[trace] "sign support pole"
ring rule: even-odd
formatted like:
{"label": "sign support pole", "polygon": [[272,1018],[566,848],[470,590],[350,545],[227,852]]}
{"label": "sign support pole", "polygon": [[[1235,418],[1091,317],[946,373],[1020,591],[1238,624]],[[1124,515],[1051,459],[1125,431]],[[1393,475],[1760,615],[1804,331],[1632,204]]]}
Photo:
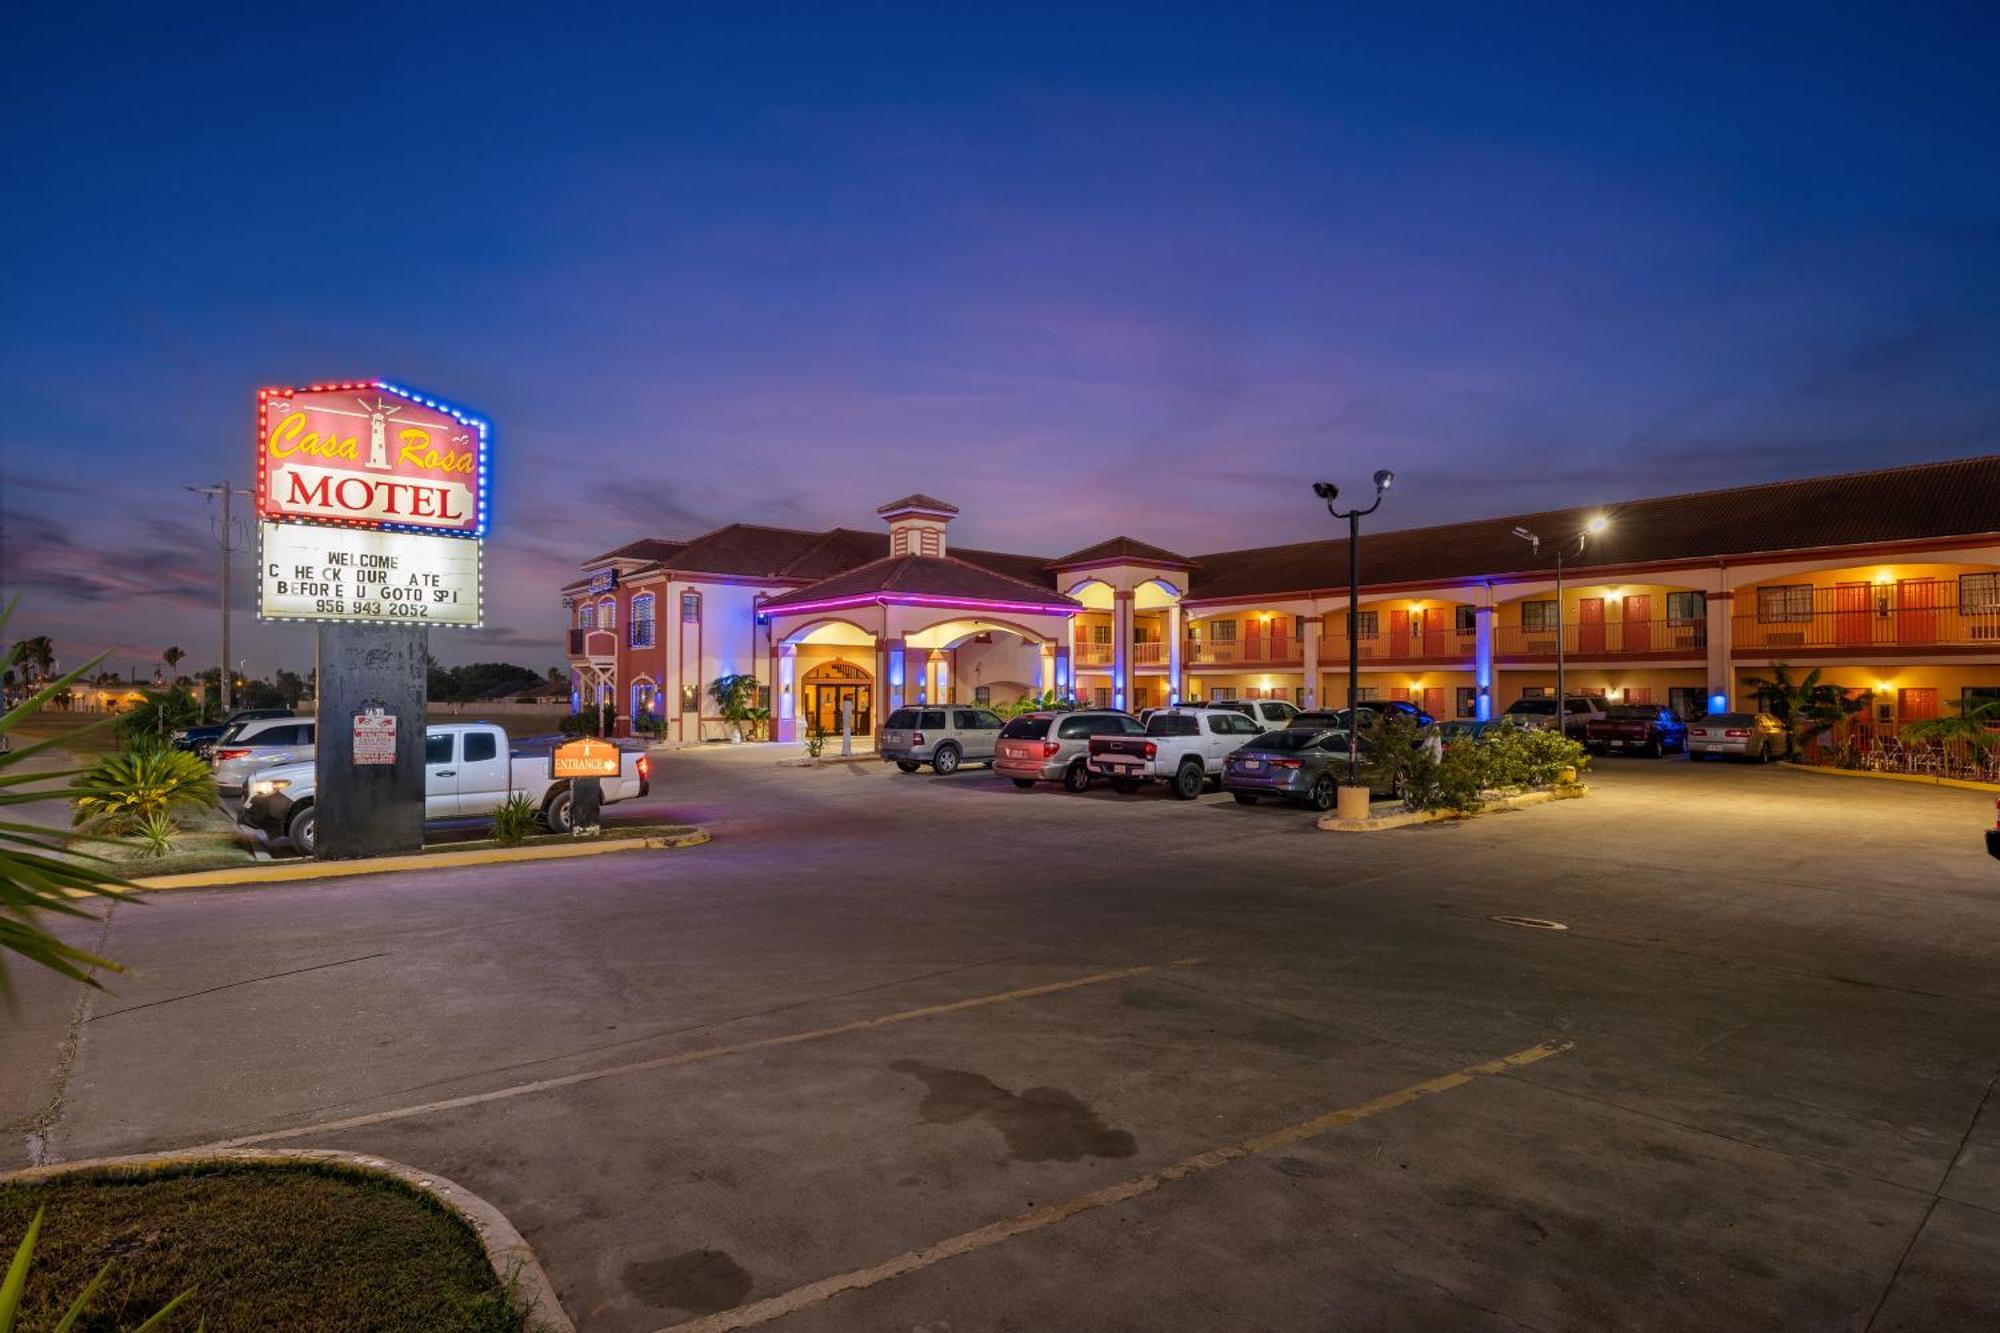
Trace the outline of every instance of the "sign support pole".
{"label": "sign support pole", "polygon": [[[427,629],[411,626],[329,622],[318,626],[318,731],[316,753],[316,854],[319,859],[345,859],[416,852],[423,848],[426,786],[425,746],[428,674]],[[393,728],[393,762],[381,762],[369,738],[379,738],[385,728]],[[357,731],[364,739],[357,755]]]}

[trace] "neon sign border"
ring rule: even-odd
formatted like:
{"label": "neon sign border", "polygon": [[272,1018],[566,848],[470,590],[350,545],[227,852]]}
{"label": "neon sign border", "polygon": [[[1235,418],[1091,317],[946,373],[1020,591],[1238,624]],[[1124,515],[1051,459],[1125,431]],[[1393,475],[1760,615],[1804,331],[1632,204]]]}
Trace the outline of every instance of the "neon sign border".
{"label": "neon sign border", "polygon": [[[259,519],[292,522],[306,521],[317,524],[482,539],[488,534],[491,510],[491,422],[448,401],[384,379],[359,381],[319,382],[301,386],[268,386],[258,389],[256,454],[257,460],[256,503]],[[315,516],[304,521],[299,515],[271,513],[267,507],[269,478],[268,449],[270,404],[274,398],[289,399],[300,393],[346,392],[366,389],[382,391],[440,412],[475,430],[478,440],[476,465],[475,524],[471,530],[455,530],[428,526]]]}

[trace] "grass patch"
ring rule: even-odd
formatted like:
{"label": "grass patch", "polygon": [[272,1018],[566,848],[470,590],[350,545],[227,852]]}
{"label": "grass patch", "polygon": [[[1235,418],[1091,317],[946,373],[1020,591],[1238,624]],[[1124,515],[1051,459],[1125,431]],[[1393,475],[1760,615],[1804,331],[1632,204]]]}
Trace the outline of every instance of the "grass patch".
{"label": "grass patch", "polygon": [[169,1318],[168,1330],[192,1330],[202,1319],[213,1333],[278,1328],[305,1331],[368,1329],[388,1333],[513,1333],[533,1327],[491,1267],[472,1228],[440,1202],[393,1179],[335,1164],[224,1163],[74,1173],[39,1182],[0,1184],[0,1247],[10,1254],[39,1206],[47,1210],[23,1309],[23,1328],[49,1328],[102,1265],[112,1263],[106,1282],[76,1328],[78,1333],[130,1328],[191,1286],[196,1294]]}
{"label": "grass patch", "polygon": [[534,847],[661,837],[675,837],[695,832],[697,826],[678,824],[601,826],[600,833],[590,838],[578,838],[569,834],[542,834],[526,837],[514,844],[504,844],[491,837],[449,842],[443,841],[426,843],[423,853],[461,852],[506,847]]}

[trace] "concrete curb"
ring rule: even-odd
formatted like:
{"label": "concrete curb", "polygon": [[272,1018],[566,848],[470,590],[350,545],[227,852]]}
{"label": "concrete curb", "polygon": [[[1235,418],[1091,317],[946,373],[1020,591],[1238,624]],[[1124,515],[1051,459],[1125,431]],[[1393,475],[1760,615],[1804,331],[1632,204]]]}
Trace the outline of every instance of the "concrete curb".
{"label": "concrete curb", "polygon": [[1788,760],[1782,761],[1782,766],[1797,771],[1832,777],[1853,778],[1946,787],[1992,794],[2000,793],[2000,784],[1948,777],[1851,769],[1801,764]]}
{"label": "concrete curb", "polygon": [[529,1326],[550,1333],[574,1333],[575,1326],[559,1304],[553,1286],[530,1246],[498,1208],[449,1179],[377,1156],[327,1149],[232,1149],[133,1155],[90,1159],[28,1168],[0,1174],[0,1183],[19,1184],[50,1180],[78,1172],[126,1172],[141,1175],[165,1168],[221,1162],[243,1162],[268,1165],[335,1164],[395,1179],[443,1204],[473,1228],[499,1281],[513,1288],[528,1314]]}
{"label": "concrete curb", "polygon": [[1350,833],[1378,831],[1447,820],[1469,819],[1481,814],[1526,808],[1558,800],[1576,799],[1588,794],[1588,786],[1576,784],[1566,788],[1527,792],[1487,802],[1470,814],[1447,810],[1401,812],[1359,820],[1342,820],[1332,815],[1322,815],[1316,822],[1319,830]]}
{"label": "concrete curb", "polygon": [[340,862],[265,862],[253,866],[133,879],[135,888],[148,891],[291,882],[421,870],[432,870],[507,863],[556,860],[628,851],[694,846],[711,840],[707,831],[693,827],[686,832],[532,847],[482,849],[460,852],[435,852]]}

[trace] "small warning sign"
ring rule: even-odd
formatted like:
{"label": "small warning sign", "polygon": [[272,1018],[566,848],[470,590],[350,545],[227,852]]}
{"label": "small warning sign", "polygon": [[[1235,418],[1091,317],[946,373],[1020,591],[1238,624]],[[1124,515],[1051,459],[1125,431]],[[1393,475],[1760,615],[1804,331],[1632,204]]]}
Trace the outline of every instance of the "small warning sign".
{"label": "small warning sign", "polygon": [[380,709],[371,709],[354,715],[352,737],[353,763],[357,765],[393,765],[396,760],[397,717]]}
{"label": "small warning sign", "polygon": [[558,745],[552,753],[551,777],[555,779],[601,777],[617,777],[621,771],[621,752],[615,745],[603,740],[585,737]]}

